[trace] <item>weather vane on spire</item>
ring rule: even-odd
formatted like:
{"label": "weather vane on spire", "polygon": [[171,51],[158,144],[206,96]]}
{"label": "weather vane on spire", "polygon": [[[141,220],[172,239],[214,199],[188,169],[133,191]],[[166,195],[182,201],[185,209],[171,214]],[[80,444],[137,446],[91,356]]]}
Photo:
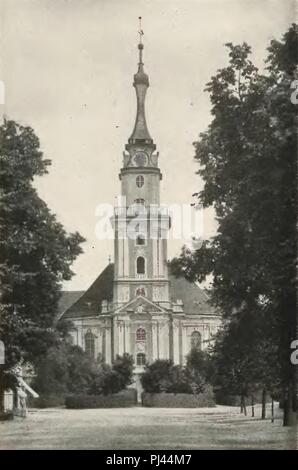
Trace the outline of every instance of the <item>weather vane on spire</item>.
{"label": "weather vane on spire", "polygon": [[140,15],[139,20],[139,31],[138,31],[140,43],[142,43],[142,37],[144,34],[142,27],[142,18]]}

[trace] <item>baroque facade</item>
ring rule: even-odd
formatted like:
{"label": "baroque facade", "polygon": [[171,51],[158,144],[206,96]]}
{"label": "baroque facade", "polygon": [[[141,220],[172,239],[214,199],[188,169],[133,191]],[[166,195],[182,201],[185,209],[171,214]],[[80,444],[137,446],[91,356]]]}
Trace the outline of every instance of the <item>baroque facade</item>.
{"label": "baroque facade", "polygon": [[168,272],[167,259],[167,232],[170,227],[170,216],[165,208],[160,206],[160,184],[162,176],[159,166],[159,155],[156,151],[156,146],[148,131],[145,114],[145,98],[149,83],[148,75],[144,72],[143,55],[143,45],[140,41],[138,47],[139,57],[138,70],[134,77],[133,85],[136,91],[137,103],[137,112],[134,128],[123,153],[123,165],[120,171],[121,196],[113,216],[114,242],[114,264],[110,263],[89,288],[71,305],[64,310],[62,318],[71,320],[74,326],[71,333],[73,343],[79,345],[93,358],[102,358],[106,363],[111,363],[117,354],[130,353],[135,358],[135,374],[142,372],[146,363],[159,359],[172,359],[175,364],[183,364],[191,348],[206,349],[221,323],[221,317],[209,305],[207,295],[201,288],[182,279],[177,279]]}

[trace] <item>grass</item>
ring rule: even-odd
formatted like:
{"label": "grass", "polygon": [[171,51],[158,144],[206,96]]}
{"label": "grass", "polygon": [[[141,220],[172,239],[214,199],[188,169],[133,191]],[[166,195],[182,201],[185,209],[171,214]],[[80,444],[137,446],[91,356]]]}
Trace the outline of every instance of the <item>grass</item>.
{"label": "grass", "polygon": [[109,450],[132,449],[154,449],[158,450],[201,449],[296,449],[296,429],[283,427],[279,410],[277,412],[278,416],[274,423],[270,423],[270,418],[264,421],[260,419],[260,409],[256,406],[256,418],[245,417],[239,413],[239,408],[233,407],[218,406],[214,408],[186,409],[131,408],[111,409],[67,410],[63,408],[55,408],[39,410],[30,410],[26,419],[18,418],[9,422],[0,422],[0,449],[104,449]]}

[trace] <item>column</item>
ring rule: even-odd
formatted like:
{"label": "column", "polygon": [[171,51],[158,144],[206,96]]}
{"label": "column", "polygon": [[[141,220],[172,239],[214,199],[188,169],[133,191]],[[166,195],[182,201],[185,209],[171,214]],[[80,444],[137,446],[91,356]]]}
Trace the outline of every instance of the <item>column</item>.
{"label": "column", "polygon": [[162,323],[158,323],[158,358],[160,359],[164,359],[164,337],[163,339],[164,328]]}
{"label": "column", "polygon": [[179,364],[180,362],[180,357],[179,338],[179,324],[178,322],[174,322],[173,325],[173,360],[174,364]]}
{"label": "column", "polygon": [[79,341],[79,345],[84,351],[85,349],[85,345],[84,334],[84,330],[83,326],[80,327]]}
{"label": "column", "polygon": [[119,277],[123,277],[124,271],[123,258],[124,260],[124,250],[123,246],[124,242],[122,233],[118,232],[119,233],[118,244],[118,275]]}
{"label": "column", "polygon": [[118,339],[118,353],[119,355],[123,355],[124,349],[124,343],[123,339],[124,333],[124,326],[122,321],[117,321]]}
{"label": "column", "polygon": [[129,275],[129,240],[127,234],[123,241],[123,261],[124,265],[123,270],[123,275],[126,277],[130,276]]}
{"label": "column", "polygon": [[82,329],[81,325],[76,325],[75,342],[76,345],[81,347],[82,348],[83,348],[82,343]]}
{"label": "column", "polygon": [[159,276],[163,276],[164,274],[164,267],[163,250],[163,241],[164,240],[160,239],[158,241],[158,264],[159,270],[158,274]]}
{"label": "column", "polygon": [[131,344],[130,329],[130,325],[128,322],[124,322],[124,352],[125,352],[130,354],[131,348]]}
{"label": "column", "polygon": [[153,238],[152,241],[152,245],[153,263],[153,277],[157,277],[158,275],[158,266],[157,262],[158,252],[157,239]]}
{"label": "column", "polygon": [[158,342],[157,333],[157,322],[152,322],[152,361],[154,361],[158,359],[158,349],[157,340]]}
{"label": "column", "polygon": [[105,357],[107,365],[112,363],[111,346],[111,327],[109,326],[107,327],[105,327]]}
{"label": "column", "polygon": [[183,366],[186,362],[186,355],[187,355],[189,351],[188,350],[187,337],[186,328],[184,325],[182,328],[182,364]]}
{"label": "column", "polygon": [[97,359],[98,355],[101,354],[102,348],[102,339],[101,330],[97,330],[95,341],[95,359]]}

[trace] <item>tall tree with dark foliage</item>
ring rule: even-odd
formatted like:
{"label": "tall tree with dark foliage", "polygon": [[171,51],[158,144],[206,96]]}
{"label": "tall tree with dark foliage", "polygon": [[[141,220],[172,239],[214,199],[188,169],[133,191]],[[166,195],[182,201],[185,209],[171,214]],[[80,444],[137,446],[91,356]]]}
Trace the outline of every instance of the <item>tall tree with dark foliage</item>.
{"label": "tall tree with dark foliage", "polygon": [[1,367],[0,381],[1,405],[3,409],[3,391],[5,384],[5,371],[22,360],[34,363],[56,339],[54,324],[63,280],[70,280],[72,276],[71,264],[82,251],[80,245],[84,240],[79,233],[67,234],[52,212],[38,195],[33,183],[35,177],[46,174],[50,161],[43,158],[38,139],[31,127],[25,127],[7,119],[0,128],[0,284],[0,339],[5,343],[5,365]]}
{"label": "tall tree with dark foliage", "polygon": [[[250,349],[244,341],[251,342],[249,335],[235,338],[249,355],[245,360],[254,365],[254,373],[258,378],[277,374],[284,401],[284,425],[291,424],[295,418],[295,376],[294,366],[290,361],[290,345],[296,334],[296,287],[295,282],[297,190],[297,105],[291,100],[292,84],[297,77],[298,29],[293,24],[280,41],[273,40],[269,46],[265,72],[261,74],[250,60],[250,48],[247,44],[237,45],[227,44],[229,55],[229,65],[217,72],[207,85],[212,105],[212,120],[206,132],[201,133],[195,145],[195,157],[200,165],[198,173],[204,181],[204,188],[197,196],[204,207],[214,207],[218,224],[218,235],[204,243],[201,249],[194,252],[184,248],[180,257],[173,261],[172,268],[177,275],[183,274],[188,279],[201,281],[209,274],[213,274],[212,302],[222,310],[225,321],[254,322],[257,327],[252,331],[264,346]],[[261,349],[263,361],[256,360]],[[226,335],[232,328],[225,328]],[[276,376],[269,382],[276,383]]]}

